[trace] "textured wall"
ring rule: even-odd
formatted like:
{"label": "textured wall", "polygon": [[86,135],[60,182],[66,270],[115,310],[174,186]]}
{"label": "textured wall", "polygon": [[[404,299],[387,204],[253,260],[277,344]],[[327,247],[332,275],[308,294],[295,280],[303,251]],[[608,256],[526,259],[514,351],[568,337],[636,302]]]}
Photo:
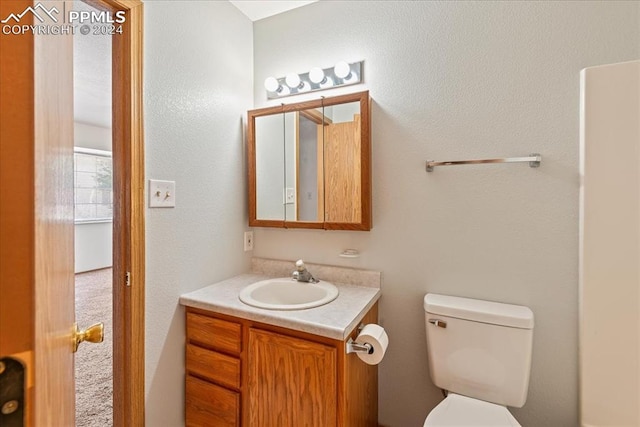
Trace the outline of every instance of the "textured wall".
{"label": "textured wall", "polygon": [[[335,91],[335,94],[369,88],[372,97],[373,173],[373,230],[369,232],[340,232],[256,229],[254,255],[378,269],[385,273],[380,317],[391,338],[390,350],[380,367],[380,422],[393,427],[418,426],[441,397],[428,376],[422,297],[427,291],[528,305],[536,315],[532,374],[527,405],[512,412],[526,427],[578,425],[577,360],[578,296],[578,188],[579,72],[583,67],[640,58],[639,2],[339,2],[323,1],[254,23],[254,106],[268,106],[262,83],[267,76],[306,71],[313,66],[327,67],[339,60],[365,60],[365,85]],[[544,162],[538,170],[522,165],[472,166],[441,168],[427,175],[423,161],[525,155],[531,152],[542,152]],[[353,261],[337,257],[339,252],[351,246],[361,250],[362,257]]]}
{"label": "textured wall", "polygon": [[179,295],[247,270],[249,266],[249,253],[243,253],[242,234],[247,225],[246,188],[242,117],[252,105],[252,24],[229,2],[176,1],[146,1],[145,6],[145,28],[144,87],[146,171],[147,178],[175,180],[177,207],[173,209],[147,209],[146,346],[146,419],[149,426],[179,426],[184,424],[184,311],[178,304]]}

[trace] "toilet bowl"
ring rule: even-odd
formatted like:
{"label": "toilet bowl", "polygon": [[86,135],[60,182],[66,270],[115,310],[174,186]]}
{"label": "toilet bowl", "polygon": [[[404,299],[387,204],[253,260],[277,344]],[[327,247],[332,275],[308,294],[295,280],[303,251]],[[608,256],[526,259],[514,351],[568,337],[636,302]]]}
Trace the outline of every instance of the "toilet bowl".
{"label": "toilet bowl", "polygon": [[506,407],[522,407],[526,401],[530,372],[534,318],[530,309],[522,306],[443,295],[427,294],[424,298],[425,321],[428,350],[429,375],[436,386],[448,392],[447,397],[431,411],[424,422],[424,426],[472,427],[476,426],[505,427],[521,426]]}
{"label": "toilet bowl", "polygon": [[519,427],[521,426],[505,406],[495,404],[471,398],[453,393],[451,393],[431,411],[425,420],[424,427],[463,427],[476,426],[499,427]]}

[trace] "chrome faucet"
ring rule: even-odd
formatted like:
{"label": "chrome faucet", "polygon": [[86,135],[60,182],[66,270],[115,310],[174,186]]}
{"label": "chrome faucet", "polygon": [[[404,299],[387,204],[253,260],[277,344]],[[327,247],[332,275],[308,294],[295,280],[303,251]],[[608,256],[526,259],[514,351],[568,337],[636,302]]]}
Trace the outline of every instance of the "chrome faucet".
{"label": "chrome faucet", "polygon": [[292,275],[294,280],[300,282],[317,283],[320,281],[313,277],[309,271],[307,270],[303,260],[298,260],[296,263],[296,269]]}

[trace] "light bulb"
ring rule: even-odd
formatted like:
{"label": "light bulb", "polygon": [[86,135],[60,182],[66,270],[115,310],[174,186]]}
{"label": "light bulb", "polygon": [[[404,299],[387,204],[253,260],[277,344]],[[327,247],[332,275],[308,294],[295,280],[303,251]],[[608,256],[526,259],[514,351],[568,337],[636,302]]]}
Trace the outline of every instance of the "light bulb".
{"label": "light bulb", "polygon": [[333,86],[334,84],[332,77],[326,76],[323,81],[323,82],[320,83],[320,87],[323,89],[329,88]]}
{"label": "light bulb", "polygon": [[272,77],[268,77],[264,82],[265,89],[270,92],[277,92],[278,90],[281,86],[276,78]]}
{"label": "light bulb", "polygon": [[308,82],[302,82],[298,87],[298,91],[301,92],[303,92],[311,90],[311,87]]}
{"label": "light bulb", "polygon": [[326,78],[324,72],[321,68],[317,67],[313,67],[309,72],[309,78],[311,82],[315,84],[319,84],[323,82]]}
{"label": "light bulb", "polygon": [[298,88],[300,85],[301,80],[300,79],[299,75],[295,73],[291,73],[287,75],[285,80],[287,85],[291,88]]}
{"label": "light bulb", "polygon": [[351,72],[343,79],[343,83],[352,83],[357,81],[358,79],[357,75],[355,72]]}
{"label": "light bulb", "polygon": [[348,77],[351,73],[351,69],[349,64],[343,61],[337,62],[334,68],[334,72],[337,77],[341,79],[344,79]]}

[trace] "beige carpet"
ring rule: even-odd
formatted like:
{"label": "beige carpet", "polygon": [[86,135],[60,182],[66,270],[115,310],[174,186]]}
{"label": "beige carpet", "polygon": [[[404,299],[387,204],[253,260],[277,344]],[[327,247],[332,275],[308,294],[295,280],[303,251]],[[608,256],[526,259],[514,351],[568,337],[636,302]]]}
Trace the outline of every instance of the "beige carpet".
{"label": "beige carpet", "polygon": [[79,328],[83,329],[97,322],[103,322],[105,330],[104,335],[104,342],[99,344],[85,343],[81,344],[75,357],[76,401],[76,427],[103,427],[113,425],[112,416],[113,409],[112,368],[112,270],[109,268],[85,273],[80,273],[75,275],[76,287],[76,319]]}

